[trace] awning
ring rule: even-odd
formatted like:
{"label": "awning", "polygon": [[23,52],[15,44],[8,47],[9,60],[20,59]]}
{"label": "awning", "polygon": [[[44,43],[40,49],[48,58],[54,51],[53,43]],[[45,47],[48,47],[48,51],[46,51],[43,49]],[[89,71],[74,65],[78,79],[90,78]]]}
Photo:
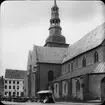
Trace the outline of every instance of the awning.
{"label": "awning", "polygon": [[43,90],[36,93],[39,94],[43,94],[48,93],[52,93],[52,91],[50,90]]}

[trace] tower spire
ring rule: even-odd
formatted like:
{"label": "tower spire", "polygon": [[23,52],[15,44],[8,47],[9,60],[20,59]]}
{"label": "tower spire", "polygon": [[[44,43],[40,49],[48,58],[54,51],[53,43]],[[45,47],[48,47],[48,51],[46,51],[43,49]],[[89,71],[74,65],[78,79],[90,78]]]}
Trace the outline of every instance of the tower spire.
{"label": "tower spire", "polygon": [[54,1],[54,4],[52,8],[51,9],[51,14],[50,25],[49,32],[49,36],[46,40],[46,42],[45,46],[52,47],[68,47],[68,44],[65,43],[66,41],[65,37],[63,36],[61,32],[62,28],[60,26],[59,9],[56,3],[56,0],[52,0]]}
{"label": "tower spire", "polygon": [[56,0],[54,0],[54,5],[56,5]]}

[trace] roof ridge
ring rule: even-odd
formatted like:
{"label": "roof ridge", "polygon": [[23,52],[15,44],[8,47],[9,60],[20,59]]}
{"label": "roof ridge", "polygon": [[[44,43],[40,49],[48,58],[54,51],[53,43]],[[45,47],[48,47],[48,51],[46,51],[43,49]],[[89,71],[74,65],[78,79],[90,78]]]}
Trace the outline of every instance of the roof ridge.
{"label": "roof ridge", "polygon": [[[94,46],[91,45],[90,47],[90,41],[92,44],[93,40],[94,37],[99,38],[99,35],[104,27],[105,27],[104,24],[105,26],[105,22],[103,22],[103,23],[95,28],[80,39],[76,42],[68,47],[66,54],[68,57],[70,53],[71,52],[70,49],[75,50],[72,48],[77,47],[75,48],[76,50],[74,51],[77,51],[73,53],[75,53],[72,58],[69,57],[71,59],[77,56],[78,55],[83,53],[91,49],[91,47],[94,48],[99,45],[99,44],[103,42],[104,41],[101,41],[105,39],[105,36],[102,36],[101,34],[100,40],[96,43],[92,45]],[[69,60],[68,59],[67,57],[64,57],[64,59],[62,61],[63,64],[65,62]],[[80,42],[85,42],[83,46],[82,43]],[[96,34],[96,36],[94,36],[94,31]],[[79,44],[80,46],[78,46],[76,45]],[[81,44],[82,46],[81,48]],[[99,31],[96,31],[97,30]],[[92,40],[89,40],[90,39]]]}

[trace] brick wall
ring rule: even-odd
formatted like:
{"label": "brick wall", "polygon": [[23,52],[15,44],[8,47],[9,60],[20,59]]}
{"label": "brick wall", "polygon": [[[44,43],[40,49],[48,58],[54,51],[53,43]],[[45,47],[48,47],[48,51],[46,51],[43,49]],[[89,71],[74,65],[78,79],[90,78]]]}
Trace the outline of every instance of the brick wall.
{"label": "brick wall", "polygon": [[48,71],[52,70],[54,73],[54,79],[58,77],[59,75],[60,77],[61,66],[59,65],[55,65],[57,64],[53,65],[55,64],[40,64],[40,90],[47,88],[48,80]]}

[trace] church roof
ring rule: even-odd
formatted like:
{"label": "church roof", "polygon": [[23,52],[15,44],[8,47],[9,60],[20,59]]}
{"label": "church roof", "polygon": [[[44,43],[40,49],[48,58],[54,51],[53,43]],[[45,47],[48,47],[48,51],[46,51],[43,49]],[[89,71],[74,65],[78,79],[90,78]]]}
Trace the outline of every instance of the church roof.
{"label": "church roof", "polygon": [[37,48],[35,48],[37,57],[35,58],[37,58],[37,62],[44,63],[53,63],[60,64],[62,61],[64,57],[67,50],[67,48],[63,48],[51,47],[43,47],[39,46],[33,46]]}
{"label": "church roof", "polygon": [[6,69],[5,74],[5,78],[16,79],[24,79],[25,75],[26,77],[27,71],[22,70],[18,70]]}
{"label": "church roof", "polygon": [[89,33],[82,38],[78,41],[69,47],[66,54],[66,57],[64,58],[62,63],[63,63],[69,60],[70,59],[72,59],[74,57],[78,56],[78,55],[90,50],[98,46],[102,43],[105,38],[105,23],[103,23],[103,24],[99,26]]}
{"label": "church roof", "polygon": [[86,67],[81,67],[83,68],[76,69],[70,72],[59,77],[52,82],[55,82],[67,79],[79,76],[87,74],[101,73],[105,73],[105,62],[99,62],[93,65],[90,65]]}

